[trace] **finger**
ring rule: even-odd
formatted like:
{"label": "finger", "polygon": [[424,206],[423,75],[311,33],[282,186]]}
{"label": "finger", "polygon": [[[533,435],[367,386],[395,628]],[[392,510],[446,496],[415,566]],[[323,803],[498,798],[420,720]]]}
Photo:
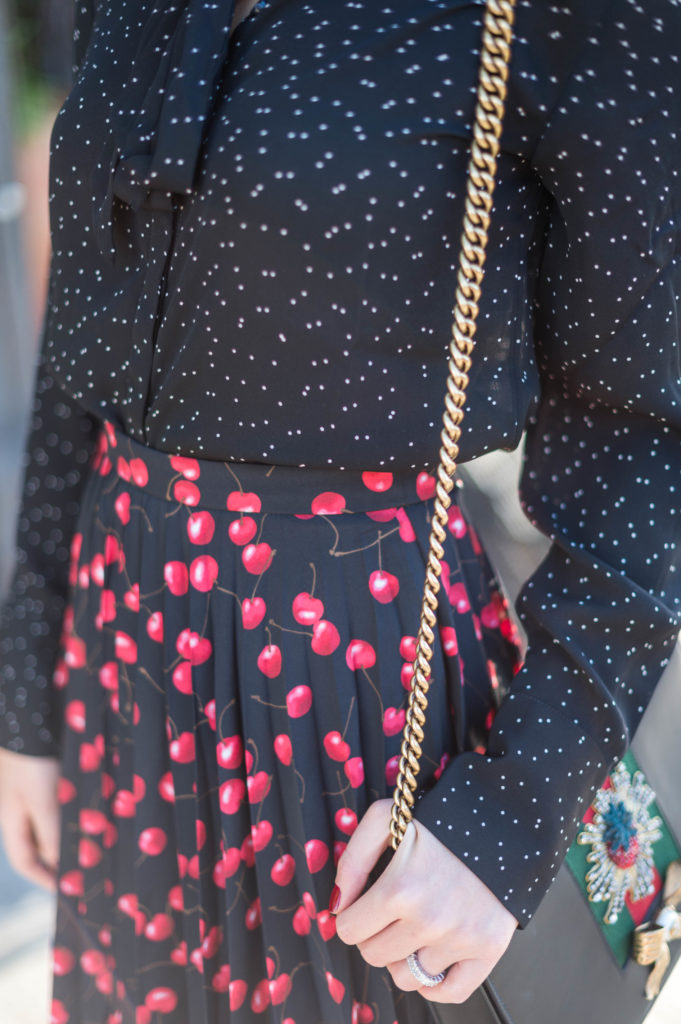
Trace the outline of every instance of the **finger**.
{"label": "finger", "polygon": [[7,856],[12,867],[19,873],[33,882],[52,891],[56,890],[56,874],[41,862],[38,852],[36,840],[30,821],[26,815],[18,815],[12,827],[5,829],[4,833]]}
{"label": "finger", "polygon": [[[353,834],[339,862],[337,876],[337,883],[341,890],[341,900],[336,917],[336,932],[343,942],[357,944],[380,932],[400,917],[399,911],[389,897],[389,882],[385,880],[394,876],[394,861],[390,862],[388,866],[366,892],[362,891],[372,867],[390,843],[389,823],[392,800],[376,801],[368,811]],[[410,822],[397,852],[401,854],[401,860],[408,855],[415,838],[415,826]],[[358,834],[364,824],[362,833]]]}
{"label": "finger", "polygon": [[420,962],[429,973],[435,974],[456,961],[469,958],[479,951],[463,934],[443,934],[435,920],[432,928],[415,928],[413,920],[406,918],[400,918],[359,944],[359,950],[366,962],[373,966],[391,966],[406,962],[406,958],[410,953],[418,951]]}
{"label": "finger", "polygon": [[[423,994],[433,1001],[447,1003],[463,1003],[481,985],[488,975],[491,969],[490,963],[480,959],[472,958],[458,961],[449,967],[444,981],[438,985],[431,988],[422,987]],[[431,973],[437,973],[428,968],[425,963],[423,967]]]}
{"label": "finger", "polygon": [[32,816],[32,826],[36,838],[38,853],[42,861],[51,871],[56,872],[58,867],[59,859],[60,833],[60,821],[57,803],[47,805]]}

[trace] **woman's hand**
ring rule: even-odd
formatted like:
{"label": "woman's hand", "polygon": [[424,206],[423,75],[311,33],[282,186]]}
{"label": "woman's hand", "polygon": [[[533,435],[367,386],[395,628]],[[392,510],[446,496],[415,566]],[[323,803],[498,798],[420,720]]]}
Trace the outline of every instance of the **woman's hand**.
{"label": "woman's hand", "polygon": [[57,787],[60,769],[58,758],[21,755],[0,747],[0,826],[8,859],[12,867],[29,880],[55,892],[59,854],[59,809],[57,795]]}
{"label": "woman's hand", "polygon": [[[336,930],[340,940],[357,946],[364,959],[373,966],[386,966],[399,989],[419,991],[427,1000],[444,1003],[462,1003],[482,983],[508,947],[518,921],[473,872],[416,819],[412,819],[401,842],[383,873],[367,891],[359,896],[376,861],[390,844],[389,827],[392,797],[374,801],[360,821],[338,863],[336,881],[341,893],[336,919]],[[404,958],[416,950],[423,968],[432,975],[449,967],[445,980],[435,987],[421,986],[411,972]]]}

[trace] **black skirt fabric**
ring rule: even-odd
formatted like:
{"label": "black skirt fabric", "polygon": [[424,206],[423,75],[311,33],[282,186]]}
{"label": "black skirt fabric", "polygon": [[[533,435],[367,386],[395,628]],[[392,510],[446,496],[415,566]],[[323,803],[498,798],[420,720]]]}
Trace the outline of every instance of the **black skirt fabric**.
{"label": "black skirt fabric", "polygon": [[[328,904],[338,858],[369,804],[394,792],[420,608],[435,484],[428,474],[360,473],[221,462],[174,456],[137,443],[105,421],[91,466],[71,550],[70,589],[55,680],[64,730],[59,798],[62,822],[51,1024],[244,1024],[248,1022],[422,1024],[431,1019],[423,996],[396,988],[387,969],[373,967],[337,937]],[[514,631],[485,555],[455,500],[450,511],[420,785],[433,784],[449,757],[461,750],[484,750],[487,731],[519,657]]]}

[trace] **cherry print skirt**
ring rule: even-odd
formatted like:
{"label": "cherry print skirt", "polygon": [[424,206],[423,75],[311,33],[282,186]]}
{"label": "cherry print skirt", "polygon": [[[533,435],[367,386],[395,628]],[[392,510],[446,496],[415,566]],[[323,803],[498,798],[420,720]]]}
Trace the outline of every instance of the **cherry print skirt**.
{"label": "cherry print skirt", "polygon": [[[368,966],[357,949],[339,940],[328,904],[338,858],[369,804],[394,792],[418,624],[434,488],[428,473],[322,471],[170,456],[133,441],[106,421],[92,461],[71,550],[70,589],[55,680],[63,737],[59,798],[62,827],[53,975],[52,1024],[250,1024],[259,1020],[281,1024],[424,1024],[431,1019],[426,999],[395,987],[387,969]],[[482,749],[500,695],[517,666],[519,654],[505,605],[475,534],[454,502],[450,512],[420,785],[437,778],[448,758],[461,749]]]}

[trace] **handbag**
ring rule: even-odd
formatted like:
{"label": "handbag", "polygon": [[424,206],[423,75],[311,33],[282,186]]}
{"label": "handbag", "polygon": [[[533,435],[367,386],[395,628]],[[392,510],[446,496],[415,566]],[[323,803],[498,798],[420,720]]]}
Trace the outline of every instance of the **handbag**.
{"label": "handbag", "polygon": [[[427,1003],[436,1024],[566,1024],[578,1020],[611,1024],[639,1024],[646,1016],[666,974],[681,953],[681,905],[681,807],[677,780],[681,779],[681,746],[678,742],[677,723],[681,721],[681,659],[677,650],[653,695],[627,752],[598,792],[555,880],[527,927],[516,931],[507,949],[484,983],[462,1004]],[[443,548],[474,341],[506,95],[516,0],[486,0],[477,94],[458,270],[434,507],[417,644],[390,823],[390,845],[396,850],[411,820],[423,737]],[[603,885],[604,829],[619,803],[631,810],[638,829],[634,836],[649,841],[640,868],[635,846],[615,846],[614,853],[620,855],[618,885]],[[649,854],[653,844],[663,840],[658,868]],[[629,876],[625,868],[633,849],[636,868]]]}

